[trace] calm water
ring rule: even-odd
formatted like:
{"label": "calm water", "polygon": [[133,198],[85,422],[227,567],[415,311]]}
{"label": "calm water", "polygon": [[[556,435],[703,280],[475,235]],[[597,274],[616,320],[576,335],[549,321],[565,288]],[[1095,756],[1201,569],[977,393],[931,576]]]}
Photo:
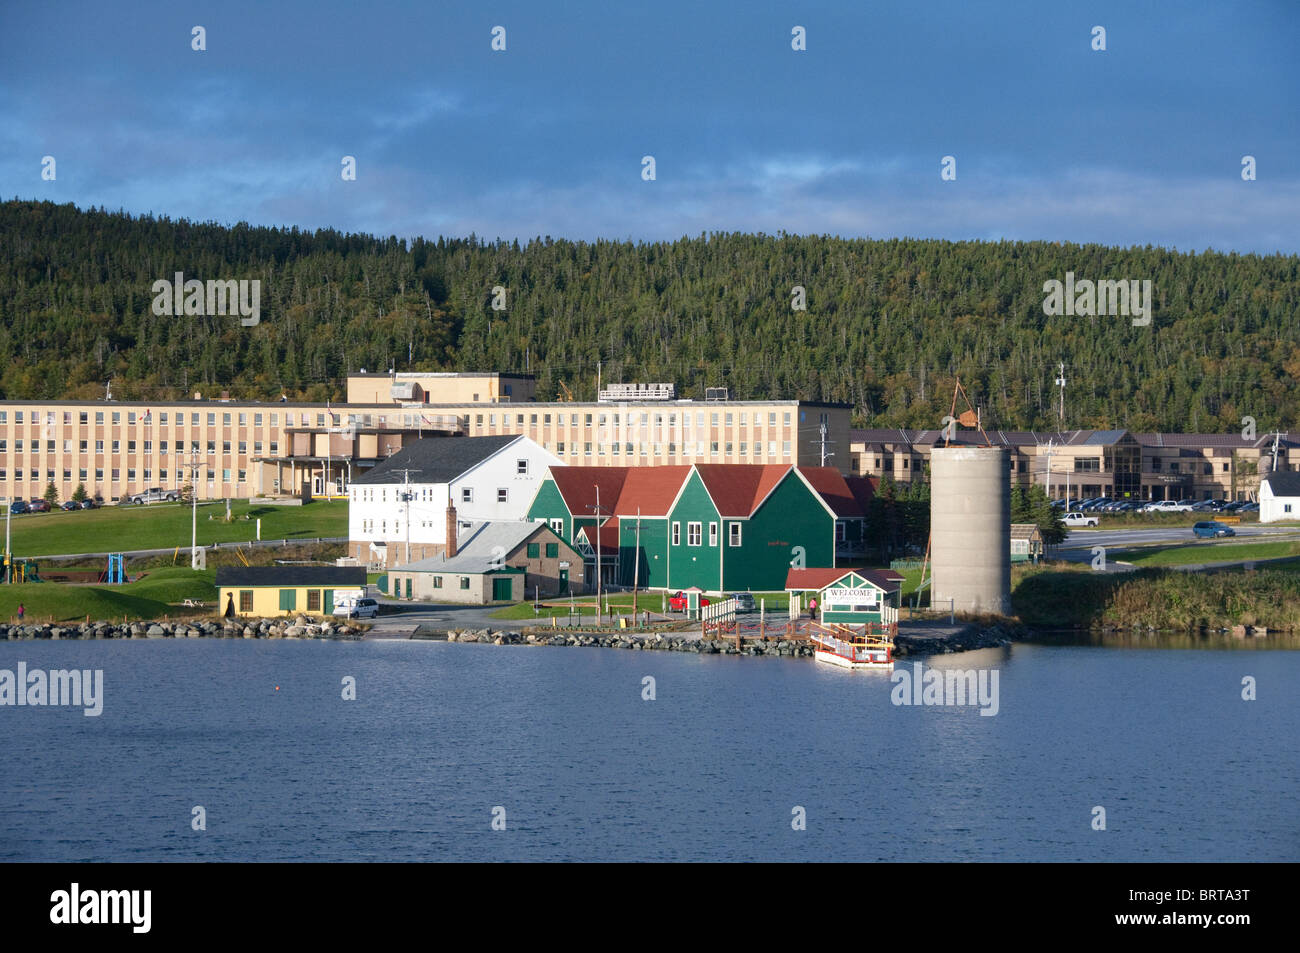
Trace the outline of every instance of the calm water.
{"label": "calm water", "polygon": [[[161,641],[0,643],[0,668],[103,668],[106,700],[103,716],[89,719],[74,709],[0,707],[0,860],[676,860],[689,859],[870,860],[1300,860],[1300,652],[1186,651],[1026,645],[934,659],[935,667],[999,669],[1000,714],[981,718],[977,708],[894,707],[887,674],[846,672],[806,661],[566,648],[516,648],[436,642]],[[191,807],[206,807],[207,831],[190,830]],[[1244,675],[1258,680],[1258,701],[1240,700]],[[1089,827],[1094,804],[1107,808],[1107,831]],[[342,701],[341,678],[356,677],[358,700]],[[655,676],[657,700],[641,700],[644,675]],[[491,830],[493,807],[506,808],[506,831]],[[790,827],[795,805],[807,810],[807,830]]]}

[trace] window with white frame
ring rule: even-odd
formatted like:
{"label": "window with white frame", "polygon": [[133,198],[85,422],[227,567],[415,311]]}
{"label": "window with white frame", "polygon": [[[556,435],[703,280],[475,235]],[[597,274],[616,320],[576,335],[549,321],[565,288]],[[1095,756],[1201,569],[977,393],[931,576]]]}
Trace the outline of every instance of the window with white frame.
{"label": "window with white frame", "polygon": [[702,538],[702,523],[693,521],[687,523],[687,546],[700,546]]}
{"label": "window with white frame", "polygon": [[742,524],[739,522],[731,522],[729,525],[729,545],[732,547],[740,547],[742,544]]}

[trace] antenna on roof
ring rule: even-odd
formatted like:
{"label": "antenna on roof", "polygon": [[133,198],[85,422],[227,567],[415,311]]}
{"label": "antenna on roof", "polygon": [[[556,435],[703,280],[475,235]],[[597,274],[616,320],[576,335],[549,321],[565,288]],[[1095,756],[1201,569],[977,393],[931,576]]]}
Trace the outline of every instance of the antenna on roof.
{"label": "antenna on roof", "polygon": [[1066,384],[1066,379],[1064,373],[1064,366],[1063,362],[1058,362],[1059,374],[1054,383],[1060,388],[1059,421],[1059,429],[1064,430],[1064,392]]}

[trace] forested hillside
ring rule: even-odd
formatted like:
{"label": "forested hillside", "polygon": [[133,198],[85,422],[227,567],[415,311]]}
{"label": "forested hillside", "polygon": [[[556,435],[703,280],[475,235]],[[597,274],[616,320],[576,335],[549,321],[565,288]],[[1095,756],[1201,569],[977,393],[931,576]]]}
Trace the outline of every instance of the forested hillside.
{"label": "forested hillside", "polygon": [[[799,398],[852,403],[858,425],[935,427],[947,410],[958,374],[992,427],[1048,429],[1057,425],[1057,361],[1066,363],[1066,426],[1179,431],[1240,431],[1242,415],[1255,416],[1260,430],[1298,428],[1295,379],[1300,371],[1300,258],[1044,243],[845,240],[831,237],[722,234],[663,243],[532,241],[524,245],[467,238],[406,241],[331,232],[203,224],[14,200],[0,205],[0,398],[98,397],[111,377],[115,397],[155,399],[226,389],[236,398],[342,398],[342,376],[357,369],[532,371],[543,399],[556,395],[563,380],[578,399],[594,399],[597,360],[605,381],[674,381],[684,396],[702,396],[704,386],[726,385],[736,398]],[[1043,283],[1068,271],[1087,279],[1151,279],[1156,305],[1150,327],[1135,327],[1124,317],[1046,317]],[[180,271],[189,279],[261,279],[261,324],[244,328],[237,317],[155,317],[151,284]],[[807,289],[807,312],[791,310],[791,288]],[[492,287],[507,288],[507,311],[492,311]]]}

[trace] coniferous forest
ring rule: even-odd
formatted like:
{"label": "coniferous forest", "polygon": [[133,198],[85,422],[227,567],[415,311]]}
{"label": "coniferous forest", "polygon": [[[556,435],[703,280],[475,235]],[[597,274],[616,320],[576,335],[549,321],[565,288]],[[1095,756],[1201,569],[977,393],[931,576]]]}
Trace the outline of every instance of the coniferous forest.
{"label": "coniferous forest", "polygon": [[[226,389],[236,399],[343,399],[342,377],[359,369],[528,371],[537,376],[540,399],[560,397],[563,383],[577,400],[594,400],[598,361],[604,381],[671,381],[685,397],[702,397],[706,386],[727,386],[736,399],[799,398],[852,404],[855,426],[937,427],[951,405],[954,379],[959,376],[990,428],[1046,430],[1058,427],[1058,361],[1065,365],[1065,427],[1236,433],[1247,415],[1262,431],[1298,428],[1295,380],[1300,372],[1300,258],[1058,243],[843,239],[827,236],[715,234],[669,242],[578,242],[544,237],[523,244],[470,237],[406,240],[320,231],[195,223],[28,201],[0,203],[0,398],[98,398],[109,380],[118,399],[169,399]],[[1128,317],[1044,316],[1044,283],[1069,271],[1084,279],[1152,280],[1155,306],[1150,327],[1134,327]],[[262,319],[256,327],[242,327],[237,316],[156,316],[152,283],[180,272],[188,279],[260,279]],[[806,290],[807,311],[791,309],[793,287]],[[492,308],[495,286],[505,287],[505,311]]]}

